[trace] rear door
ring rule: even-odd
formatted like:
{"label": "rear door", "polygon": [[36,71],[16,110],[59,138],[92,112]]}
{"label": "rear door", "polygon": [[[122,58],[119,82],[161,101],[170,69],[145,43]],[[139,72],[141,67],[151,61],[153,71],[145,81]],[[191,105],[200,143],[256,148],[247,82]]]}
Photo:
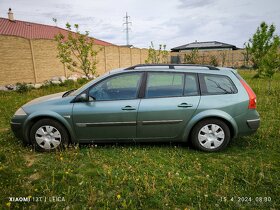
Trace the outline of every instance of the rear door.
{"label": "rear door", "polygon": [[140,102],[137,120],[137,139],[141,141],[151,139],[157,139],[161,140],[168,139],[175,139],[179,138],[188,122],[191,118],[199,104],[200,98],[197,75],[192,73],[184,74],[186,73],[166,72],[147,72],[147,78],[144,98]]}

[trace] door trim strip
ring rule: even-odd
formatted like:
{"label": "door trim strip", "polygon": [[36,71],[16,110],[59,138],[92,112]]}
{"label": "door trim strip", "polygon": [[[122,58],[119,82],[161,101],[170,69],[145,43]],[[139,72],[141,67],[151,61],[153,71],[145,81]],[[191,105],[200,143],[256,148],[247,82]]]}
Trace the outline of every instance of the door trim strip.
{"label": "door trim strip", "polygon": [[142,121],[142,124],[145,125],[151,125],[166,124],[177,124],[181,122],[183,122],[183,120],[158,120],[154,121]]}
{"label": "door trim strip", "polygon": [[[114,126],[136,126],[137,124],[137,122],[135,121],[129,121],[125,122],[108,122],[90,123],[76,123],[76,126],[81,127],[97,127]],[[153,121],[141,121],[140,123],[143,125],[152,125],[169,124],[177,124],[181,122],[183,122],[183,120],[157,120]]]}
{"label": "door trim strip", "polygon": [[107,122],[91,123],[77,123],[75,124],[79,127],[96,127],[111,126],[130,126],[138,124],[135,122],[137,121],[130,121],[126,122]]}

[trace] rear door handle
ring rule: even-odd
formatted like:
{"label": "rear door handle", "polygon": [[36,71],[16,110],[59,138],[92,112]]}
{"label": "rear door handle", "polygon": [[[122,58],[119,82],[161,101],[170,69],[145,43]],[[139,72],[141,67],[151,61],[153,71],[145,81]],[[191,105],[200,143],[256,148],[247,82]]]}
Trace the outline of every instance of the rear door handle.
{"label": "rear door handle", "polygon": [[128,105],[128,106],[123,107],[120,109],[125,110],[136,110],[136,108]]}
{"label": "rear door handle", "polygon": [[182,108],[192,107],[194,105],[186,103],[182,103],[177,106],[179,107],[184,107]]}

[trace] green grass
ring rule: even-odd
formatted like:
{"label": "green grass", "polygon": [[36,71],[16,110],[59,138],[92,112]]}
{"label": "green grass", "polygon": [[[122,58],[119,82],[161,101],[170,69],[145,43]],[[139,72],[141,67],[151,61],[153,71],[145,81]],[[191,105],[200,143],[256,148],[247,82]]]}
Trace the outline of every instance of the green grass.
{"label": "green grass", "polygon": [[[275,75],[272,85],[272,93],[267,95],[267,81],[263,79],[251,79],[255,72],[241,71],[242,75],[255,91],[258,97],[258,110],[261,116],[261,127],[255,135],[236,139],[230,143],[229,147],[223,152],[210,154],[197,151],[183,144],[102,144],[76,147],[72,147],[62,152],[52,153],[35,153],[32,147],[24,147],[13,135],[9,127],[9,120],[18,107],[30,100],[37,97],[73,88],[73,84],[68,87],[53,86],[21,94],[14,92],[0,92],[0,186],[0,209],[50,209],[144,209],[280,209],[280,165],[279,161],[280,153],[279,137],[280,133],[280,74]],[[28,197],[26,196],[38,197],[48,198],[47,202],[9,202],[8,197]],[[48,201],[51,196],[63,197],[66,201]],[[244,197],[252,198],[251,202],[237,202]],[[255,202],[260,196],[264,201]],[[272,201],[265,201],[265,197],[270,197]],[[233,201],[229,200],[233,197]]]}

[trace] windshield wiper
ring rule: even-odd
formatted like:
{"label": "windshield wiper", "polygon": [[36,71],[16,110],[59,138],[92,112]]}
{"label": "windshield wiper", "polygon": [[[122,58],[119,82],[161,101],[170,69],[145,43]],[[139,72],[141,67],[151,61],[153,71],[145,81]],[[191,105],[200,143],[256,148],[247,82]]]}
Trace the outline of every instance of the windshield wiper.
{"label": "windshield wiper", "polygon": [[74,91],[78,89],[73,89],[71,90],[70,90],[66,92],[62,95],[62,97],[66,97],[67,96]]}

